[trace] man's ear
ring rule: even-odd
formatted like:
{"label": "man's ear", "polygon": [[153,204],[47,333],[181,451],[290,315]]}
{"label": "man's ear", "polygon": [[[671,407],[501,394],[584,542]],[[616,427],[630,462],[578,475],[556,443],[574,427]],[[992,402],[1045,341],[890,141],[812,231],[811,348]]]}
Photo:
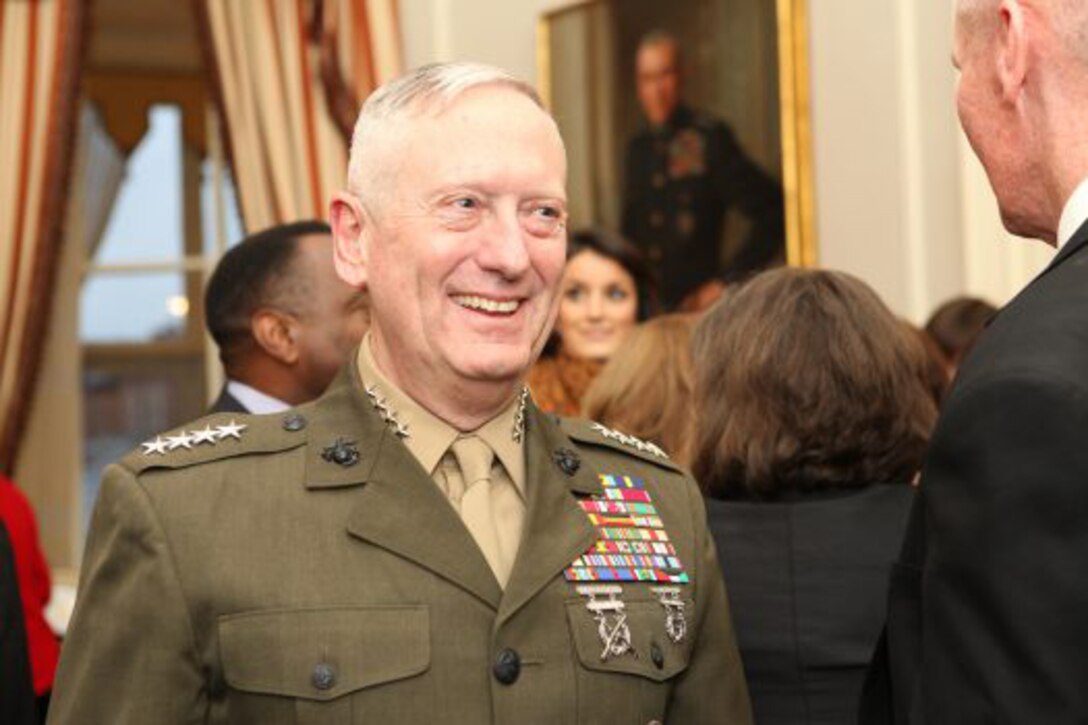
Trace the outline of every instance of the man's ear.
{"label": "man's ear", "polygon": [[267,355],[286,365],[294,365],[300,356],[296,326],[297,322],[292,316],[278,310],[264,308],[255,312],[251,319],[251,331],[253,339]]}
{"label": "man's ear", "polygon": [[1006,102],[1015,103],[1019,100],[1026,78],[1029,60],[1029,29],[1025,19],[1024,10],[1019,0],[1003,0],[1000,4],[997,32],[998,64],[997,68],[1002,97]]}
{"label": "man's ear", "polygon": [[344,192],[337,192],[330,205],[330,222],[334,243],[334,263],[338,276],[355,289],[364,289],[367,283],[368,263],[368,245],[373,223],[360,202],[354,195]]}

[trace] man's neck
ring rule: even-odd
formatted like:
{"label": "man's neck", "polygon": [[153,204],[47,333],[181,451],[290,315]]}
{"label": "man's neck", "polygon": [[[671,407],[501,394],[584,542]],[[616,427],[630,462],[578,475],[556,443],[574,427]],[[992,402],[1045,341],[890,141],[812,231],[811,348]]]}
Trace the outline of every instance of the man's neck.
{"label": "man's neck", "polygon": [[1084,114],[1083,101],[1088,85],[1078,81],[1085,71],[1082,65],[1065,67],[1065,72],[1048,74],[1045,84],[1041,82],[1035,102],[1036,112],[1046,116],[1040,135],[1041,163],[1035,171],[1036,181],[1046,193],[1049,208],[1048,235],[1039,235],[1060,249],[1085,219],[1078,220],[1082,192],[1079,188],[1088,176],[1088,117]]}
{"label": "man's neck", "polygon": [[682,101],[672,109],[664,120],[660,124],[648,123],[651,128],[660,131],[668,130],[682,123],[686,118],[688,112]]}
{"label": "man's neck", "polygon": [[[462,432],[474,431],[497,415],[509,405],[520,392],[523,384],[521,380],[501,381],[458,381],[458,385],[444,385],[438,376],[426,370],[401,374],[391,365],[387,352],[381,344],[374,344],[374,338],[368,334],[362,344],[369,345],[375,365],[383,376],[419,405],[435,416]],[[428,380],[427,384],[421,385],[413,384],[420,380]]]}
{"label": "man's neck", "polygon": [[226,370],[228,379],[240,382],[272,398],[283,402],[290,406],[301,404],[315,396],[308,395],[299,385],[288,370],[272,358],[254,356]]}
{"label": "man's neck", "polygon": [[1077,184],[1077,185],[1069,196],[1063,208],[1058,225],[1056,243],[1059,249],[1069,242],[1078,229],[1088,220],[1088,175]]}

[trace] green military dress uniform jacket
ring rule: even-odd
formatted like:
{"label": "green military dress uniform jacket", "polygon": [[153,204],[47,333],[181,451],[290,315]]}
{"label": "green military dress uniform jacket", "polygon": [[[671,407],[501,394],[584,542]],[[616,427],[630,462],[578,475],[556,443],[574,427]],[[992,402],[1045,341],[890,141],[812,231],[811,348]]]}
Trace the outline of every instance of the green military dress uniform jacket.
{"label": "green military dress uniform jacket", "polygon": [[[719,568],[699,491],[691,479],[666,459],[608,437],[584,422],[555,419],[528,405],[525,420],[527,503],[524,537],[505,592],[455,511],[363,391],[354,367],[348,367],[321,399],[278,416],[215,415],[143,447],[108,469],[94,514],[75,611],[62,656],[50,716],[53,725],[215,723],[278,724],[551,723],[568,725],[751,723],[750,707]],[[598,540],[598,532],[577,501],[602,495],[601,473],[642,478],[691,582],[680,586],[688,632],[678,643],[666,635],[664,607],[647,582],[621,582],[631,651],[603,658],[599,625],[564,570]]]}

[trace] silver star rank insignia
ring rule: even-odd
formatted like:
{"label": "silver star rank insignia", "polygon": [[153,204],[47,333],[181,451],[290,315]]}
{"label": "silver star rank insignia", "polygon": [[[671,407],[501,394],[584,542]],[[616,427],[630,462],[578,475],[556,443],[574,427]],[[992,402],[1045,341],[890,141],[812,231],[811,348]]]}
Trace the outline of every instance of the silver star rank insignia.
{"label": "silver star rank insignia", "polygon": [[192,446],[192,441],[191,436],[182,431],[180,434],[167,437],[168,446],[169,450],[175,450],[183,447],[190,450]]}
{"label": "silver star rank insignia", "polygon": [[228,437],[232,437],[239,440],[241,439],[241,432],[248,427],[244,424],[238,424],[232,419],[229,424],[217,426],[217,435],[219,440],[222,441]]}
{"label": "silver star rank insignia", "polygon": [[167,450],[168,441],[159,436],[156,436],[155,440],[142,443],[144,448],[143,453],[145,455],[151,455],[153,454],[164,455]]}
{"label": "silver star rank insignia", "polygon": [[192,444],[197,445],[205,443],[213,445],[218,441],[218,433],[210,425],[201,430],[194,430],[190,432],[191,440]]}

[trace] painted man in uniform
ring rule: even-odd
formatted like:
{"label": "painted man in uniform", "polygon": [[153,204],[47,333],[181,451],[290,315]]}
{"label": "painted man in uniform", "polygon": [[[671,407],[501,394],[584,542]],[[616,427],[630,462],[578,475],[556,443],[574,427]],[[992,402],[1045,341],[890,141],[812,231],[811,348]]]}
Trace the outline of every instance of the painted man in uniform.
{"label": "painted man in uniform", "polygon": [[337,269],[344,281],[370,291],[373,324],[354,359],[320,400],[275,416],[213,416],[150,441],[109,470],[96,510],[77,605],[58,680],[52,723],[643,723],[751,723],[750,710],[720,574],[696,484],[652,446],[611,431],[544,416],[529,400],[522,381],[549,333],[565,254],[565,153],[556,128],[531,88],[496,69],[468,63],[425,67],[374,93],[362,112],[354,137],[347,188],[331,204]]}
{"label": "painted man in uniform", "polygon": [[[682,71],[678,43],[671,35],[655,30],[641,41],[636,60],[636,86],[648,128],[631,140],[626,153],[623,223],[623,234],[642,248],[659,271],[662,300],[667,307],[701,308],[700,300],[716,297],[723,277],[739,277],[780,260],[784,246],[784,216],[780,186],[748,157],[726,123],[691,109],[681,101]],[[726,214],[731,208],[742,212],[751,224],[745,240],[724,268],[721,263],[721,241]]]}

